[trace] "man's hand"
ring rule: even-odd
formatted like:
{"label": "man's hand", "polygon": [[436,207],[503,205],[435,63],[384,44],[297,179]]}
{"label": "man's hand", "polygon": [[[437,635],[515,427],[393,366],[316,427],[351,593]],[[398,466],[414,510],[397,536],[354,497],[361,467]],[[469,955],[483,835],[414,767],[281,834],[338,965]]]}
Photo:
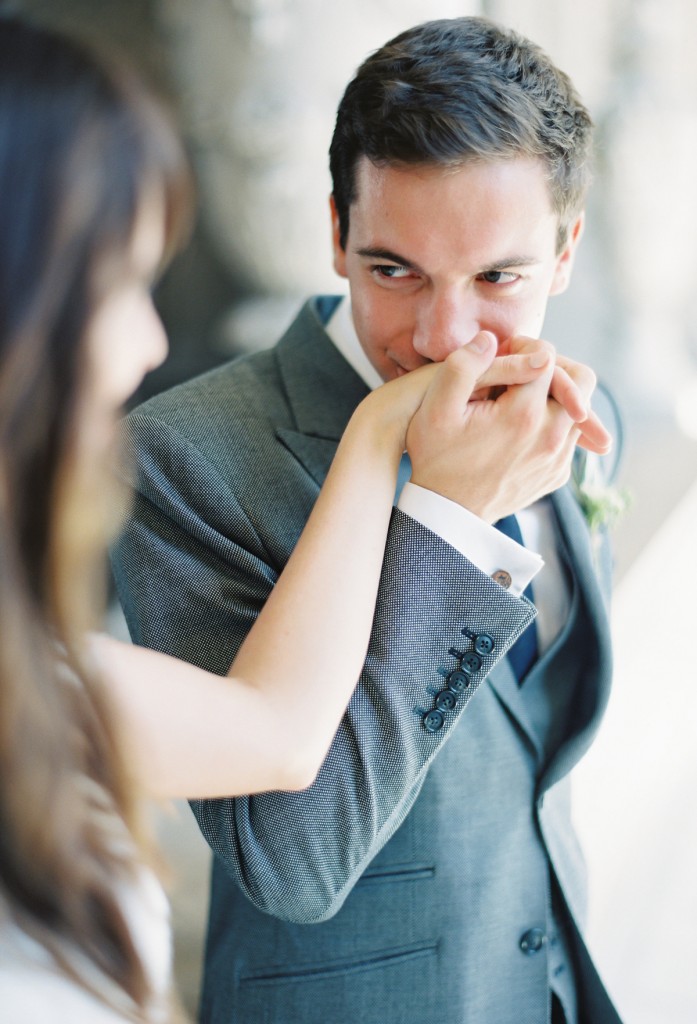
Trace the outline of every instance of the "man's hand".
{"label": "man's hand", "polygon": [[605,454],[611,448],[612,438],[590,406],[590,399],[596,384],[596,376],[589,367],[554,352],[550,345],[540,348],[540,342],[536,339],[520,336],[509,339],[500,347],[497,356],[488,372],[483,377],[473,395],[474,399],[495,398],[500,395],[503,387],[530,382],[538,376],[534,368],[544,366],[549,358],[555,361],[549,393],[564,409],[581,430],[578,445],[598,454]]}
{"label": "man's hand", "polygon": [[587,367],[568,359],[559,359],[548,342],[526,338],[513,339],[480,378],[473,396],[469,376],[468,346],[450,355],[434,378],[407,432],[407,448],[412,459],[412,482],[448,497],[490,522],[517,511],[564,484],[569,476],[576,443],[602,453],[610,448],[610,437],[600,422],[589,410],[595,377]]}

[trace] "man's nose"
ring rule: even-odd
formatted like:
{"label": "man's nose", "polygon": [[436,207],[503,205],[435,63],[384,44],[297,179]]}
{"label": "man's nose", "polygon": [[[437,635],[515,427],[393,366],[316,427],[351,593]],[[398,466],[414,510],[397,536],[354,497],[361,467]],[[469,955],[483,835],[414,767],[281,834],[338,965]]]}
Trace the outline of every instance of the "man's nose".
{"label": "man's nose", "polygon": [[430,302],[423,307],[417,319],[413,339],[413,347],[418,354],[430,361],[441,362],[452,352],[463,347],[470,342],[477,333],[485,327],[481,322],[480,312],[475,302],[454,295],[432,296]]}

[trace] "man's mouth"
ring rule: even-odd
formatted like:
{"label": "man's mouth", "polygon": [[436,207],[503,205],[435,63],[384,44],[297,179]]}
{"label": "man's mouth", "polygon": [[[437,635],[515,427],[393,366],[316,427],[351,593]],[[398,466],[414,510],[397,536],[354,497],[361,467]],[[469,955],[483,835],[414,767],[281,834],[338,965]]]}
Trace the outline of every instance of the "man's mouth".
{"label": "man's mouth", "polygon": [[426,365],[431,361],[427,360],[424,360],[413,366],[405,366],[392,356],[388,354],[388,357],[395,366],[395,377],[401,377],[424,365]]}

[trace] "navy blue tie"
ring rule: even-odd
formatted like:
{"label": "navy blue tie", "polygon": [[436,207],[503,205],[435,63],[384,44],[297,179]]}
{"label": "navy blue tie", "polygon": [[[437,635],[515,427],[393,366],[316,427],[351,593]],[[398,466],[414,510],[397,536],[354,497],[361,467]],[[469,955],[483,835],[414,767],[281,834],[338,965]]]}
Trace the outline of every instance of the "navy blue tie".
{"label": "navy blue tie", "polygon": [[397,505],[401,492],[405,484],[410,480],[412,468],[410,458],[406,451],[402,454],[398,472],[398,476],[394,500],[394,504]]}
{"label": "navy blue tie", "polygon": [[[532,622],[508,651],[508,657],[517,679],[520,684],[531,667],[537,659],[538,653],[535,623]],[[515,515],[508,515],[494,524],[497,529],[501,532],[522,545],[523,541],[519,525]],[[532,588],[530,583],[524,591],[524,596],[532,601]]]}

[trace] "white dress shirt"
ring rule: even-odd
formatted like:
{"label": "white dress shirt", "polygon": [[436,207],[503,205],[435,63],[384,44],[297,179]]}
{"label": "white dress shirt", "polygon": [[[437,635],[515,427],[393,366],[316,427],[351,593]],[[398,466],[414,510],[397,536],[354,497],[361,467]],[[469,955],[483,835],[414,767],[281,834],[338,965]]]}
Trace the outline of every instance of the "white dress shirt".
{"label": "white dress shirt", "polygon": [[[517,513],[517,517],[525,548],[463,507],[436,493],[409,482],[402,489],[398,503],[400,509],[439,536],[466,557],[484,573],[491,576],[502,569],[511,576],[510,593],[519,597],[534,577],[534,601],[539,613],[536,620],[538,651],[543,653],[562,629],[570,608],[570,595],[558,553],[554,517],[550,501],[546,498]],[[368,359],[358,339],[352,319],[350,299],[342,298],[325,328],[331,340],[350,365],[371,390],[384,383]]]}

